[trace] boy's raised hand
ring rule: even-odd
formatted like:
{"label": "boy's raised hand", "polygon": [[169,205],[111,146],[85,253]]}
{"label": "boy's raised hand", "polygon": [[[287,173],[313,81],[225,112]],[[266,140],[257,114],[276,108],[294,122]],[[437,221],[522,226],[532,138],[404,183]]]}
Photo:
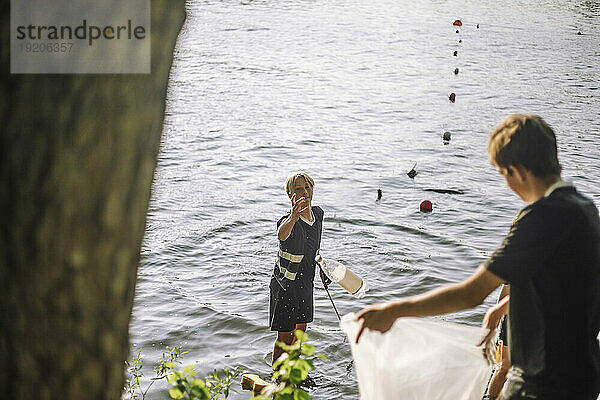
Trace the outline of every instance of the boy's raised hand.
{"label": "boy's raised hand", "polygon": [[291,198],[292,208],[292,217],[296,219],[300,217],[301,212],[302,212],[307,209],[308,206],[306,204],[307,199],[304,197],[300,197],[300,198],[296,200],[296,194],[294,193]]}

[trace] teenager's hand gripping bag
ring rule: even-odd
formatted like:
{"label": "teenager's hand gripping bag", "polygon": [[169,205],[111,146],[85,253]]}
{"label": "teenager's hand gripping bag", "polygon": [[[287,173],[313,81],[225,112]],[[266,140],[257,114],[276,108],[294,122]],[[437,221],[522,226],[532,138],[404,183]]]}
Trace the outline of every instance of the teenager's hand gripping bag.
{"label": "teenager's hand gripping bag", "polygon": [[359,344],[354,343],[359,327],[354,314],[347,314],[340,323],[341,328],[347,335],[350,342],[362,400],[481,400],[490,377],[491,368],[483,357],[481,348],[476,346],[485,335],[486,330],[482,328],[435,320],[412,318],[399,318],[390,330],[384,334],[367,330],[362,335]]}

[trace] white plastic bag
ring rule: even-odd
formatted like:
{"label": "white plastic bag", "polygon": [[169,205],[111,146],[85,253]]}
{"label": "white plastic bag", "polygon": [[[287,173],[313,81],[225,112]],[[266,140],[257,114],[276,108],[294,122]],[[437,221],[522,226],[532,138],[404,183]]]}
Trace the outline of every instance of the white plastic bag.
{"label": "white plastic bag", "polygon": [[368,330],[364,331],[357,346],[355,341],[359,326],[353,313],[343,316],[340,326],[349,338],[362,400],[481,400],[490,377],[492,367],[484,360],[481,348],[476,346],[486,333],[486,329],[447,322],[412,318],[399,318],[390,330],[384,334]]}

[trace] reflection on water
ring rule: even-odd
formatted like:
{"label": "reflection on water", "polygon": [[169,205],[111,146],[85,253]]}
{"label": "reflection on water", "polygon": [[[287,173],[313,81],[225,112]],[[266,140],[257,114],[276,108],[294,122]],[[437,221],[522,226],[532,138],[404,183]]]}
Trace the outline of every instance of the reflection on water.
{"label": "reflection on water", "polygon": [[[597,2],[526,2],[498,7],[495,3],[446,1],[418,4],[379,0],[368,2],[320,1],[284,2],[251,1],[239,3],[215,1],[190,2],[188,20],[179,41],[171,81],[163,141],[153,190],[131,325],[132,346],[142,346],[147,376],[164,345],[183,346],[188,352],[183,362],[196,365],[200,375],[237,365],[267,376],[267,359],[275,336],[268,330],[268,282],[276,254],[276,222],[289,206],[282,184],[288,174],[301,168],[315,177],[315,202],[325,210],[322,253],[343,262],[368,281],[371,291],[358,301],[336,286],[330,291],[341,314],[360,310],[365,305],[415,293],[464,278],[496,248],[522,204],[506,187],[501,177],[489,166],[485,155],[487,132],[510,112],[541,113],[557,131],[565,177],[598,202],[600,198],[597,156],[600,152],[599,96],[600,44],[600,11]],[[309,325],[310,340],[329,358],[313,372],[319,388],[310,392],[314,399],[358,399],[355,377],[350,365],[350,352],[325,292],[317,285],[315,292],[315,321]],[[443,318],[469,324],[478,324],[494,295],[480,308]],[[168,399],[165,387],[155,384],[147,398]],[[433,201],[433,213],[423,214],[417,208],[424,198]],[[432,188],[461,190],[464,195],[425,191]],[[249,398],[236,386],[229,399]],[[406,174],[416,162],[419,174],[412,180]],[[465,23],[457,33],[451,22],[458,17]],[[447,146],[441,138],[444,130],[453,134]],[[448,102],[448,93],[456,92],[456,103]],[[378,188],[384,193],[376,203]]]}

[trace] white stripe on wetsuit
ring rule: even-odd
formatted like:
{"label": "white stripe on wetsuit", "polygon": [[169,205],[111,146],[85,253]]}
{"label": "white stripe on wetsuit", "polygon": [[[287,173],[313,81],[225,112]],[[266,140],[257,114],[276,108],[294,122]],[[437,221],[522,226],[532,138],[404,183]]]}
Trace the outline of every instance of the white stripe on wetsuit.
{"label": "white stripe on wetsuit", "polygon": [[286,268],[282,267],[278,258],[277,262],[277,266],[279,267],[280,272],[284,274],[284,277],[288,279],[289,280],[295,280],[297,273],[293,273],[287,270]]}

